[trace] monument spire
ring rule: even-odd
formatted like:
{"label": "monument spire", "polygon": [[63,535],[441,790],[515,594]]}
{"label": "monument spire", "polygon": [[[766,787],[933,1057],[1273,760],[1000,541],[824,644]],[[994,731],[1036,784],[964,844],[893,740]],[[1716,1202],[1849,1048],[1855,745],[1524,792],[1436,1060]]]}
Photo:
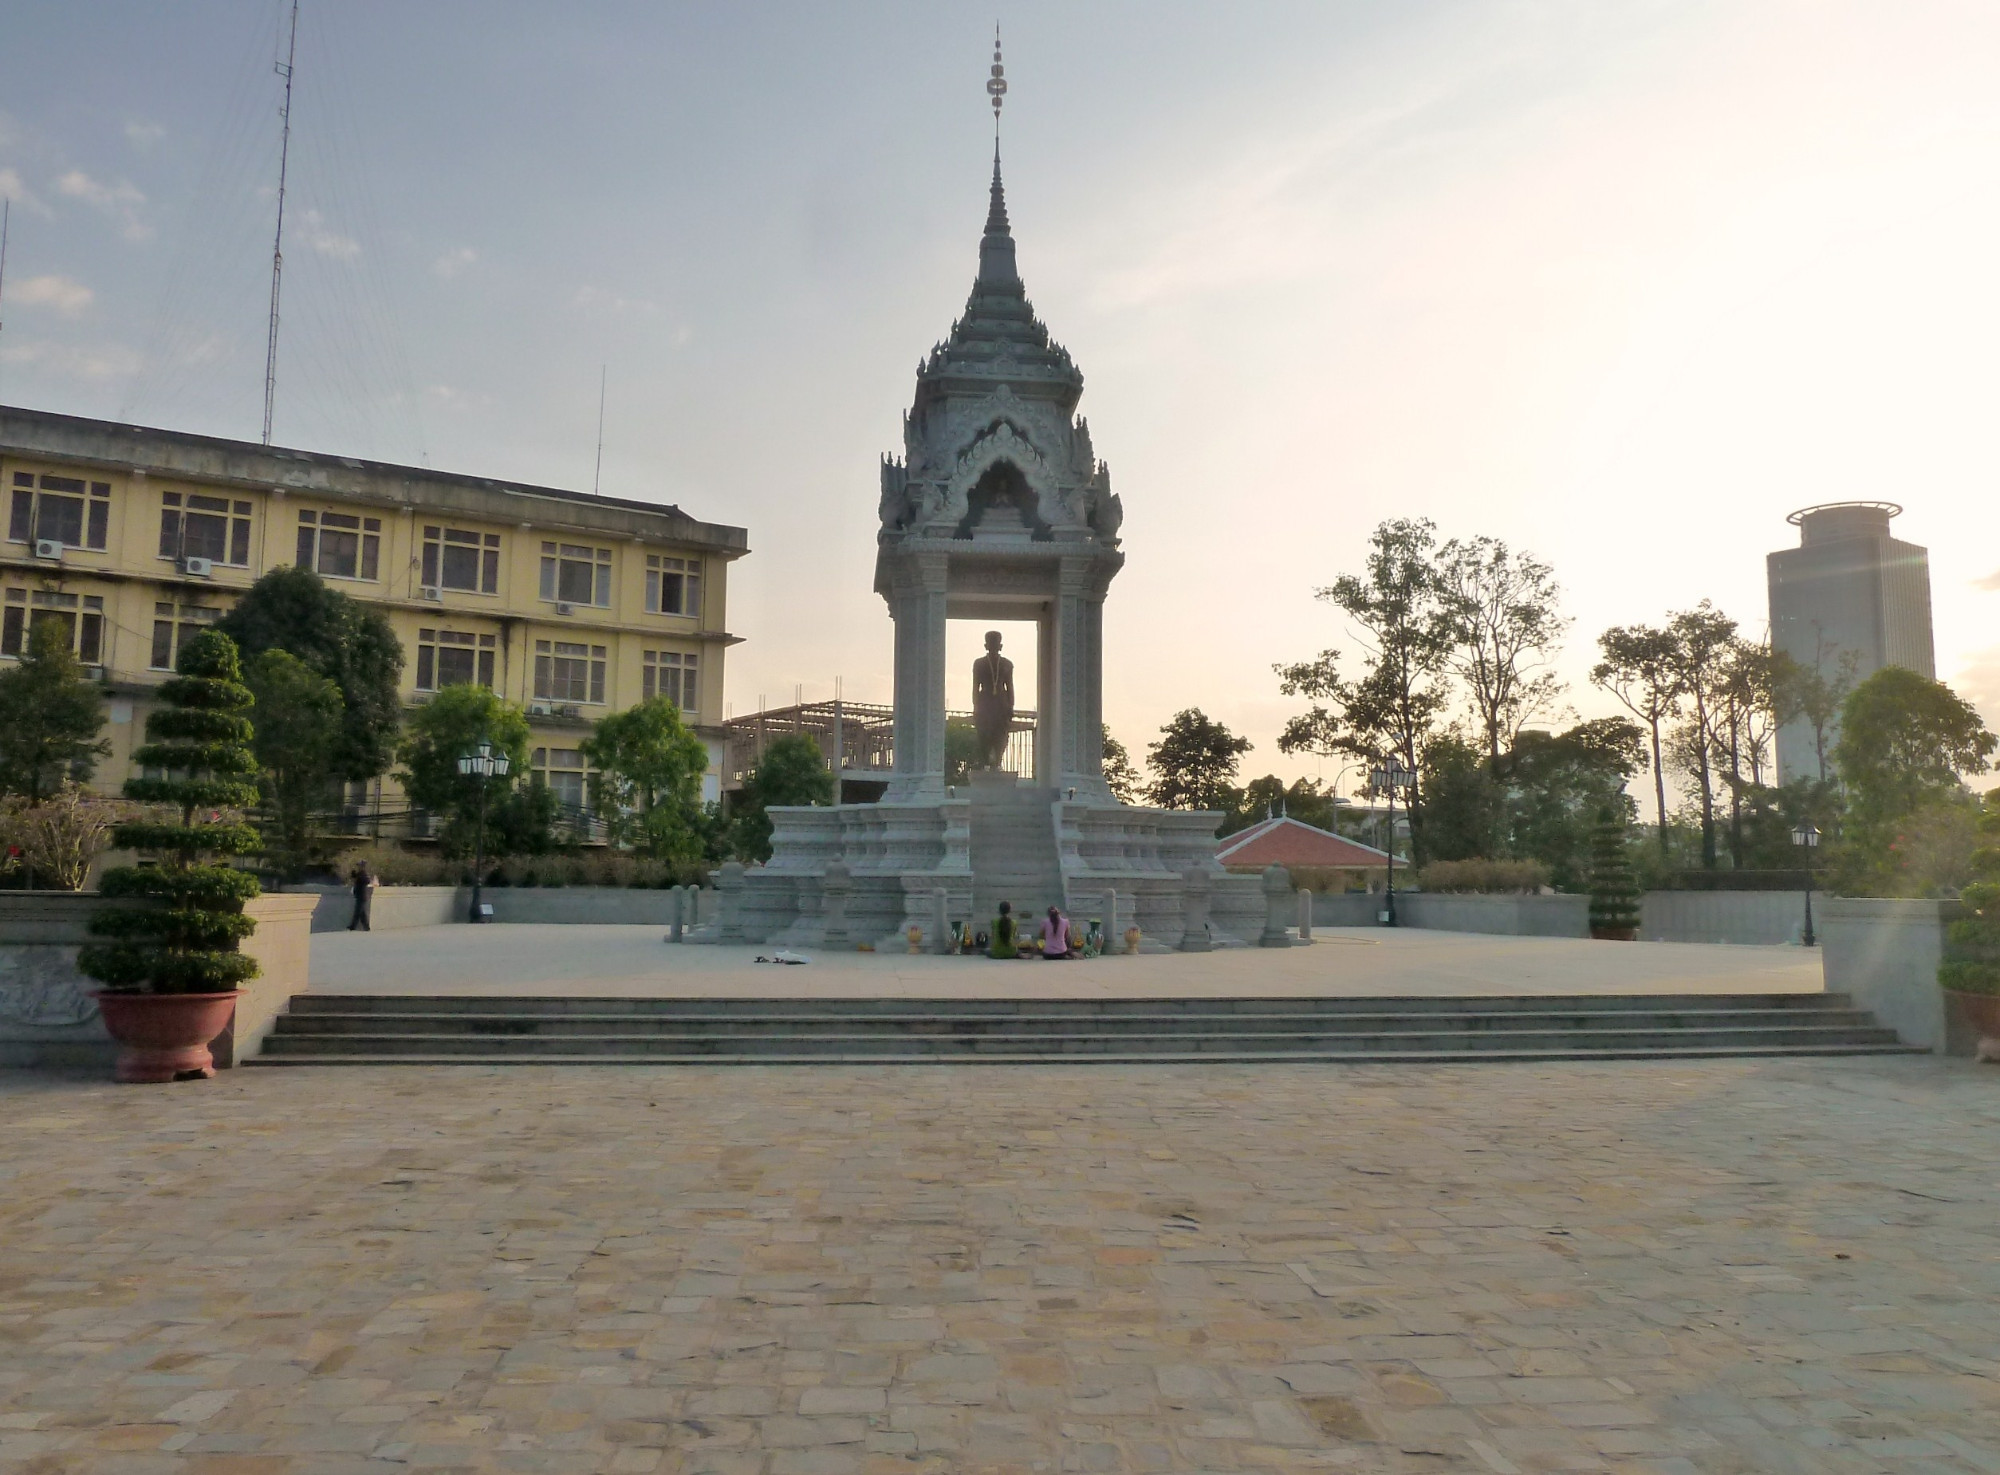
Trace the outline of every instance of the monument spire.
{"label": "monument spire", "polygon": [[995,146],[989,206],[981,247],[978,284],[1013,289],[1021,288],[1006,209],[1001,171],[999,126],[1003,101],[1008,88],[1003,66],[999,27],[996,22],[994,55],[986,90],[991,100],[995,124]]}

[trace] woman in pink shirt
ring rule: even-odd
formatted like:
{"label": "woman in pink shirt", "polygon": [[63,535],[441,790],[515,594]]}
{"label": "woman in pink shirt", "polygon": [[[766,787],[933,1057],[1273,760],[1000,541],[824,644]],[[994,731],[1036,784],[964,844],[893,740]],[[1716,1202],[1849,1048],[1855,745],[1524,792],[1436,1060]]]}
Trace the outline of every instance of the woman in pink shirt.
{"label": "woman in pink shirt", "polygon": [[1042,957],[1047,960],[1065,959],[1071,956],[1072,941],[1071,924],[1058,908],[1051,904],[1041,926]]}

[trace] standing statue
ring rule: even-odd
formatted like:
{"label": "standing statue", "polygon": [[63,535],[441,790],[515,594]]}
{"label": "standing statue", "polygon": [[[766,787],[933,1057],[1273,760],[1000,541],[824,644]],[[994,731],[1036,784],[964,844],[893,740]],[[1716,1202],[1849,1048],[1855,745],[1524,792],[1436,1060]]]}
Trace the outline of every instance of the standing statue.
{"label": "standing statue", "polygon": [[985,769],[999,769],[1011,734],[1015,705],[1012,662],[1000,654],[1002,639],[1000,632],[988,631],[985,637],[986,654],[974,662],[973,671],[973,714],[979,740],[979,766]]}

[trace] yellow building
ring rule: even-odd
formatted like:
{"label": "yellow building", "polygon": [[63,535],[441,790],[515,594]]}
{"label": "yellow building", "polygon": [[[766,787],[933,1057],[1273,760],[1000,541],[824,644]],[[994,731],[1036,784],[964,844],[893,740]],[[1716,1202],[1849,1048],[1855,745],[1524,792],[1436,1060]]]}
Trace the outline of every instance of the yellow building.
{"label": "yellow building", "polygon": [[[278,565],[301,564],[386,616],[404,649],[403,698],[412,707],[453,682],[481,682],[529,711],[534,764],[567,806],[581,806],[587,772],[577,746],[595,720],[658,693],[675,701],[711,749],[708,798],[720,792],[723,690],[727,565],[748,552],[745,529],[696,521],[679,508],[0,406],[0,489],[6,496],[6,539],[0,543],[0,661],[19,657],[30,623],[54,619],[68,626],[77,655],[108,687],[112,756],[98,768],[97,786],[114,792],[127,776],[153,690],[168,677],[186,634],[218,619],[259,576]],[[347,794],[348,826],[372,829],[403,810],[391,779]]]}

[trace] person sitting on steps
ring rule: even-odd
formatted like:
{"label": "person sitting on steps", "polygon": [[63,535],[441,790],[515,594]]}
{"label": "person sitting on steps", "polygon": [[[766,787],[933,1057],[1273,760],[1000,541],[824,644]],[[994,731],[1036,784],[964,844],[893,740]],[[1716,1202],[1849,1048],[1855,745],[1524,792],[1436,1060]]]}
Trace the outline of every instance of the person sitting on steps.
{"label": "person sitting on steps", "polygon": [[994,921],[988,957],[996,959],[1012,959],[1018,957],[1016,921],[1011,914],[1011,904],[1003,899],[998,906],[998,914]]}
{"label": "person sitting on steps", "polygon": [[1051,904],[1041,926],[1042,957],[1047,960],[1066,959],[1073,956],[1074,939],[1070,922],[1057,906]]}

